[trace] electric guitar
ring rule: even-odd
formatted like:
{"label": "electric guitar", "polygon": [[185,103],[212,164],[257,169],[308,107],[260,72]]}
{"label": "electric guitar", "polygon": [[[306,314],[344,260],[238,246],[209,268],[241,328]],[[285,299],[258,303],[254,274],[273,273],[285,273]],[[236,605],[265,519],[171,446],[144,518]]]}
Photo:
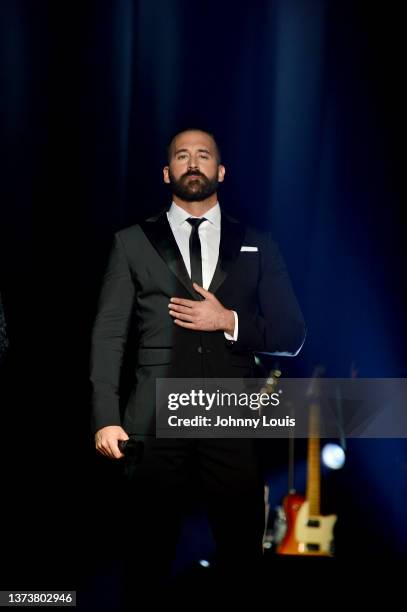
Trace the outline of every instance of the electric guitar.
{"label": "electric guitar", "polygon": [[[293,555],[326,556],[333,556],[333,530],[337,519],[337,515],[322,516],[320,512],[320,484],[321,480],[320,469],[319,405],[318,398],[318,385],[312,384],[307,395],[311,398],[309,408],[309,429],[307,463],[307,484],[305,497],[297,493],[295,489],[291,489],[288,495],[284,498],[283,505],[286,517],[287,527],[285,535],[277,549],[277,554]],[[317,368],[313,381],[319,376],[321,368]]]}

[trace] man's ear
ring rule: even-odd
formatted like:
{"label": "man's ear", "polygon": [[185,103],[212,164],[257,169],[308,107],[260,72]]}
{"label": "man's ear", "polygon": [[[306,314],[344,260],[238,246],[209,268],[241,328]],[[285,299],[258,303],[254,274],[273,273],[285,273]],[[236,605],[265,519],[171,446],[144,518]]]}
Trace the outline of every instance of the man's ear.
{"label": "man's ear", "polygon": [[224,166],[221,164],[219,164],[218,169],[218,180],[219,182],[223,182],[225,174],[226,171]]}
{"label": "man's ear", "polygon": [[163,178],[164,182],[168,184],[170,183],[169,172],[169,166],[165,166],[163,169]]}

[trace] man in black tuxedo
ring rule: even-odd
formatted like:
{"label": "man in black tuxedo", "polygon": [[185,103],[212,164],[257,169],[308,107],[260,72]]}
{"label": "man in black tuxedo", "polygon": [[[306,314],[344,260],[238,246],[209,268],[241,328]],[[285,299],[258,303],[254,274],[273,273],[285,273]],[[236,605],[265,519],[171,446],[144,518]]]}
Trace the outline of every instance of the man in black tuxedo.
{"label": "man in black tuxedo", "polygon": [[[130,494],[135,496],[126,508],[125,533],[129,540],[128,588],[136,593],[148,583],[158,584],[168,572],[191,482],[197,487],[206,506],[217,549],[219,574],[224,579],[254,571],[261,559],[264,522],[263,484],[253,442],[249,439],[164,439],[155,437],[155,378],[249,377],[254,373],[254,351],[285,355],[297,355],[305,339],[305,325],[282,258],[276,245],[267,233],[248,227],[221,211],[217,196],[218,184],[224,180],[225,168],[220,162],[219,150],[212,134],[199,130],[187,130],[177,134],[170,143],[168,165],[163,168],[164,181],[171,187],[173,201],[169,210],[117,233],[105,276],[92,338],[91,379],[93,386],[93,426],[97,451],[111,459],[123,459],[118,443],[131,438],[139,443],[136,456],[124,458]],[[135,378],[134,385],[122,419],[119,408],[119,382],[124,352],[131,328],[136,336],[137,354],[133,355]]]}

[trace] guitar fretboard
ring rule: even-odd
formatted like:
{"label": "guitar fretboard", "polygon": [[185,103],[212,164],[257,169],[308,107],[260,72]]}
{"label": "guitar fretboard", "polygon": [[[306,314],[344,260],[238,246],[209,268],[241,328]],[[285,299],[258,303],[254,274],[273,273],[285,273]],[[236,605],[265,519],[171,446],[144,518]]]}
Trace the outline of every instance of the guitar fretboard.
{"label": "guitar fretboard", "polygon": [[315,403],[310,404],[309,427],[307,474],[307,486],[306,497],[309,503],[309,512],[311,516],[320,515],[320,449],[319,426],[319,406]]}

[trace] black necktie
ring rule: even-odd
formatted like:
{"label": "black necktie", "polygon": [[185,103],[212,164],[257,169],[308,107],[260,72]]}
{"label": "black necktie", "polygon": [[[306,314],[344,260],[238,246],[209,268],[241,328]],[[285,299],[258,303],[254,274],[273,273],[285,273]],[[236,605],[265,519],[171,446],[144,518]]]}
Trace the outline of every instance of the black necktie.
{"label": "black necktie", "polygon": [[201,223],[208,219],[204,218],[188,218],[187,220],[192,226],[189,242],[191,273],[191,281],[196,283],[201,286],[203,285],[202,268],[201,246],[198,229]]}

